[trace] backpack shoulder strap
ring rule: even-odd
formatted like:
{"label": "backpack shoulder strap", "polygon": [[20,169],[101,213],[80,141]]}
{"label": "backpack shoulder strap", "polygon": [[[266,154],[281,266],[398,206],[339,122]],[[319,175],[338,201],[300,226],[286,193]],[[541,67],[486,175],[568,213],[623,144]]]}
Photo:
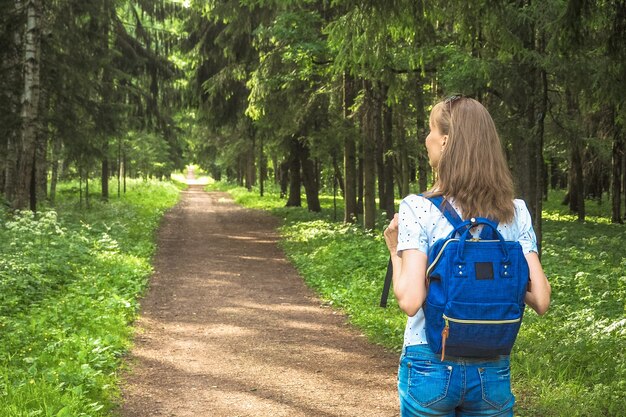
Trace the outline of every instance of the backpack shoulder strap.
{"label": "backpack shoulder strap", "polygon": [[[452,225],[456,229],[463,221],[458,214],[447,200],[445,200],[443,196],[436,196],[432,197],[425,197],[427,199],[436,207],[437,207]],[[420,196],[424,197],[422,194]]]}

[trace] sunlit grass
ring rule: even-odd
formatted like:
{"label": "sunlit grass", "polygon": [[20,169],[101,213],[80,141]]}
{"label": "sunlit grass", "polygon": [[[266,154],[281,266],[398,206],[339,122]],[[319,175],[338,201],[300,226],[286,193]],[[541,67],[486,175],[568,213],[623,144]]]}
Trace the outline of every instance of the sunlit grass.
{"label": "sunlit grass", "polygon": [[[215,180],[200,168],[194,164],[186,166],[188,167],[184,170],[179,172],[175,172],[171,174],[171,180],[180,185],[184,188],[188,185],[206,185],[215,183]],[[188,178],[188,170],[192,170],[194,174],[194,178]]]}
{"label": "sunlit grass", "polygon": [[[551,190],[549,193],[549,199],[544,204],[542,216],[544,220],[560,221],[567,222],[577,221],[578,217],[577,214],[570,213],[567,205],[562,204],[566,194],[564,190]],[[585,200],[585,213],[586,211],[585,221],[590,223],[605,224],[610,224],[611,214],[611,206],[607,196],[605,195],[602,200]]]}

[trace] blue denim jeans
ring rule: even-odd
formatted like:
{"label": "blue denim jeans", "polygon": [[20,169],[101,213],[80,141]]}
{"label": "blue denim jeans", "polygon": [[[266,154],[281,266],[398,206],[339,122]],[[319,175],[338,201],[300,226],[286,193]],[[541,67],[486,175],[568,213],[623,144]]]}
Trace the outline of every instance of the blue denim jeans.
{"label": "blue denim jeans", "polygon": [[402,417],[412,417],[443,416],[450,417],[473,416],[514,416],[512,411],[515,400],[510,388],[510,365],[509,356],[501,356],[491,359],[448,357],[442,362],[439,355],[432,352],[428,345],[415,345],[403,348],[398,375],[398,387]]}

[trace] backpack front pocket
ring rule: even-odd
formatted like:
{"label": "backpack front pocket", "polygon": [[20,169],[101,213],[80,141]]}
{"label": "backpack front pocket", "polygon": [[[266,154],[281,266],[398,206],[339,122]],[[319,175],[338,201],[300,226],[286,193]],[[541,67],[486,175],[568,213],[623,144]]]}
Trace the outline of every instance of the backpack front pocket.
{"label": "backpack front pocket", "polygon": [[509,354],[514,343],[520,326],[523,314],[523,307],[513,303],[486,303],[482,304],[455,302],[449,302],[443,312],[444,328],[442,332],[442,350],[454,356],[487,357]]}

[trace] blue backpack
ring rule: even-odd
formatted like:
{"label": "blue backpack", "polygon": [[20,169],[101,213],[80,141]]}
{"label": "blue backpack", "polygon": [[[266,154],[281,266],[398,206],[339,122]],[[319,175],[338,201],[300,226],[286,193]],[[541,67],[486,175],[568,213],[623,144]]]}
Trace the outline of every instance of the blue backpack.
{"label": "blue backpack", "polygon": [[[515,241],[506,241],[497,230],[497,222],[480,217],[462,221],[456,212],[442,196],[427,198],[439,208],[455,229],[447,237],[439,240],[429,249],[427,275],[429,285],[427,297],[423,307],[426,320],[426,333],[428,344],[435,353],[441,353],[442,362],[446,353],[454,356],[471,357],[491,357],[510,354],[521,324],[525,306],[524,299],[529,279],[529,269],[520,244]],[[484,225],[479,238],[473,238],[469,231],[476,225]]]}

